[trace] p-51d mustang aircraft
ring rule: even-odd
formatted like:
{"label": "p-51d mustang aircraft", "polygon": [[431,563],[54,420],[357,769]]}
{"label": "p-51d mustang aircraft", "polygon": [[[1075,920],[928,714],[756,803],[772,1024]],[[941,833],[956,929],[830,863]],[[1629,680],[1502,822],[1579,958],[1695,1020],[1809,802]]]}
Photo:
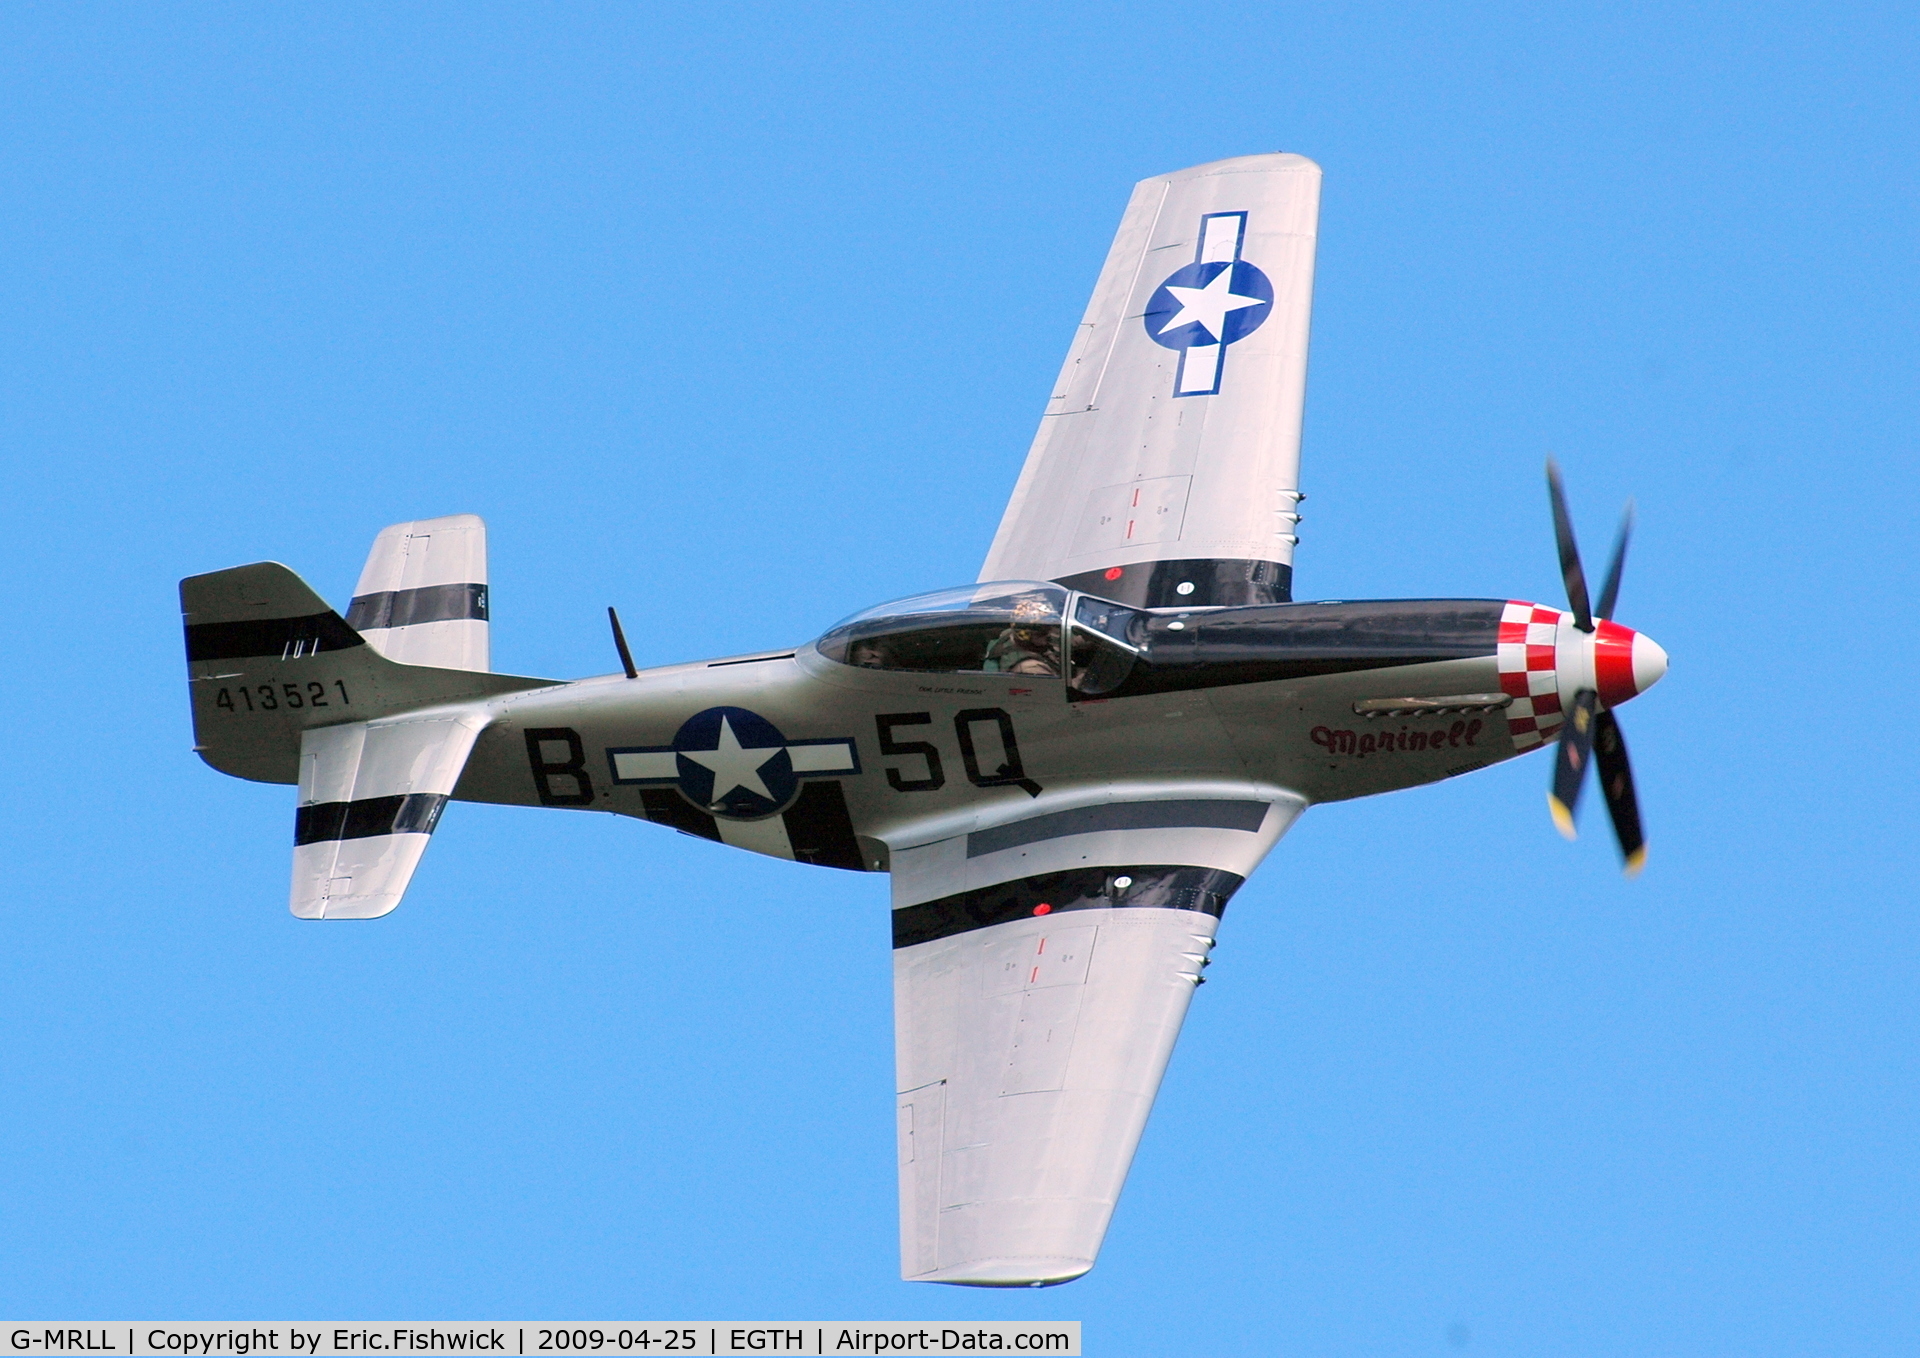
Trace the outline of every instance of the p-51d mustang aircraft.
{"label": "p-51d mustang aircraft", "polygon": [[1557,476],[1548,469],[1568,610],[1502,598],[1292,603],[1299,450],[1320,170],[1300,155],[1230,158],[1138,184],[977,583],[862,611],[803,646],[636,672],[613,619],[624,674],[562,682],[490,672],[485,526],[472,515],[396,524],[379,534],[344,619],[286,567],[263,562],[181,582],[197,752],[216,770],[298,787],[291,910],[302,919],[369,919],[396,908],[448,799],[614,812],[781,859],[892,876],[902,1276],[986,1287],[1063,1283],[1091,1268],[1226,903],[1306,806],[1440,781],[1558,741],[1550,805],[1567,833],[1591,754],[1630,870],[1644,852],[1628,758],[1612,711],[1665,673],[1664,651],[1611,619],[1626,544],[1624,528],[1596,606],[1591,606]]}

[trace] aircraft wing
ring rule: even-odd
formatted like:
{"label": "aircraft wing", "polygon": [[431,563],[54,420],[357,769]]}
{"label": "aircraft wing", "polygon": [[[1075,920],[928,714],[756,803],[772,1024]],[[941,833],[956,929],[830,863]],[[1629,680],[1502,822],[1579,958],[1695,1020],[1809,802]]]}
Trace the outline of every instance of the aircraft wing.
{"label": "aircraft wing", "polygon": [[982,580],[1051,579],[1138,607],[1231,605],[1288,601],[1298,518],[1298,465],[1320,183],[1319,166],[1296,154],[1269,154],[1223,160],[1143,181],[1137,185],[980,576]]}
{"label": "aircraft wing", "polygon": [[1305,805],[1282,789],[1241,784],[1120,788],[1096,804],[1023,807],[1023,818],[898,849],[892,854],[902,1273],[905,1279],[991,1286],[1039,1286],[1075,1278],[1091,1268],[1228,899]]}

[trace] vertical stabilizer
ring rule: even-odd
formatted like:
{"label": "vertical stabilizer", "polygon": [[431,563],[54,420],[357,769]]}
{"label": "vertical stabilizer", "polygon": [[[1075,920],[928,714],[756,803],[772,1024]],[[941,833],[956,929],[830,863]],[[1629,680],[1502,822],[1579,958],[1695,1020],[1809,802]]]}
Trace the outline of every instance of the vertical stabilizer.
{"label": "vertical stabilizer", "polygon": [[490,670],[486,533],[484,522],[475,515],[456,515],[392,525],[378,534],[355,591],[346,621],[381,655],[404,664],[481,671]]}

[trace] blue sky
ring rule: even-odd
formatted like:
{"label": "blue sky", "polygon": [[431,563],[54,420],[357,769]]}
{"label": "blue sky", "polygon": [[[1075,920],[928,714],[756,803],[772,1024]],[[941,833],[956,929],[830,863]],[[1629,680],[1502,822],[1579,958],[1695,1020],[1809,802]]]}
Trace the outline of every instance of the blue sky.
{"label": "blue sky", "polygon": [[[26,1318],[1080,1318],[1091,1354],[1884,1354],[1920,1343],[1920,943],[1912,827],[1916,370],[1916,21],[1910,6],[819,6],[13,5],[0,17],[0,499],[13,757],[0,763],[11,888],[0,947],[0,1312]],[[1624,713],[1653,849],[1642,879],[1622,881],[1596,805],[1578,845],[1553,834],[1539,755],[1439,787],[1311,812],[1234,902],[1096,1272],[1068,1288],[1010,1296],[896,1282],[886,883],[778,863],[611,818],[454,806],[402,910],[377,926],[308,927],[285,913],[291,792],[220,778],[191,755],[175,591],[181,575],[273,557],[343,604],[374,532],[400,518],[475,511],[491,524],[496,667],[564,677],[612,669],[603,608],[618,603],[643,664],[791,643],[868,603],[973,578],[1133,181],[1212,158],[1285,148],[1326,168],[1296,587],[1304,597],[1559,595],[1540,463],[1561,457],[1592,566],[1627,495],[1642,507],[1620,613],[1672,652],[1671,676]]]}

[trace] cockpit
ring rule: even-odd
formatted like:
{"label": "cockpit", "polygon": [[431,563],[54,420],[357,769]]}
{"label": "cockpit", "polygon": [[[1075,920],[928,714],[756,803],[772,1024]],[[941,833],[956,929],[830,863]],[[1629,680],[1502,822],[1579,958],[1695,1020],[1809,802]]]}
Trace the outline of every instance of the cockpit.
{"label": "cockpit", "polygon": [[[1091,596],[1079,596],[1049,582],[1017,581],[980,584],[896,601],[855,614],[830,630],[816,643],[820,653],[833,661],[857,667],[921,673],[998,673],[1065,680],[1075,692],[1088,697],[1119,687],[1139,653],[1141,613]],[[1071,601],[1074,615],[1071,627],[1065,618]]]}
{"label": "cockpit", "polygon": [[1057,682],[1074,701],[1287,680],[1494,655],[1505,604],[1503,600],[1390,600],[1269,604],[1211,608],[1142,610],[1038,580],[984,583],[881,605],[844,620],[815,643],[823,657],[850,666],[925,674],[1002,674],[1036,679],[1035,689]]}

